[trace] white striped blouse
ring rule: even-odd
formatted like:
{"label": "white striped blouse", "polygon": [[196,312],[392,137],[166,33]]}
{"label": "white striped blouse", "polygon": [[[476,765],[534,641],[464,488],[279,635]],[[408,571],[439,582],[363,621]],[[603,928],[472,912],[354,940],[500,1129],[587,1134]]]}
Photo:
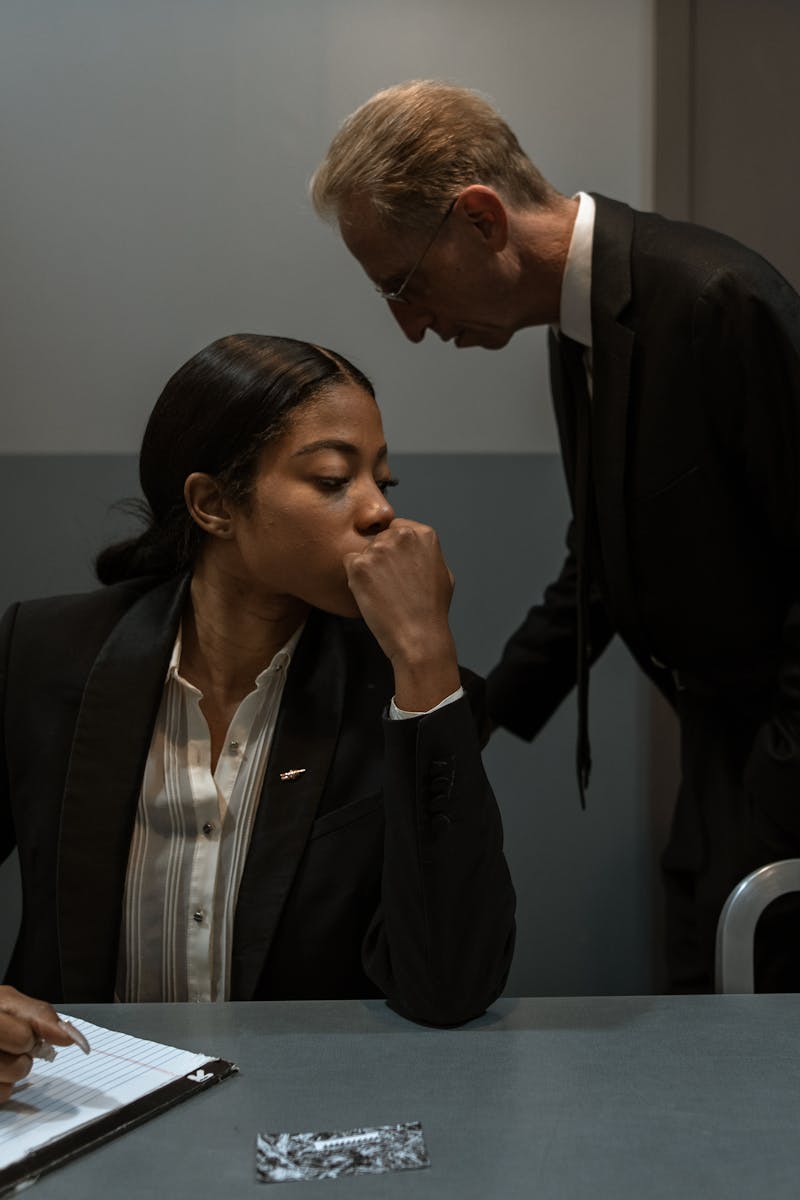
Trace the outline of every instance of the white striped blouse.
{"label": "white striped blouse", "polygon": [[232,936],[237,897],[291,656],[302,631],[301,626],[255,680],[255,689],[241,701],[231,722],[215,771],[211,771],[211,749],[208,725],[200,709],[202,693],[179,675],[181,633],[176,638],[146,763],[130,849],[124,893],[116,994],[120,1001],[219,1001],[229,999]]}

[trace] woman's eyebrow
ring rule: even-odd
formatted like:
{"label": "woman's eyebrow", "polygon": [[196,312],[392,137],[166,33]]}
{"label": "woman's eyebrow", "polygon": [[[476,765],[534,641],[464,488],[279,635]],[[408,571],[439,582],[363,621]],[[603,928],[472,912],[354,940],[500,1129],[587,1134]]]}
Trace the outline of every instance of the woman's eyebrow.
{"label": "woman's eyebrow", "polygon": [[[302,447],[293,453],[293,457],[311,454],[323,450],[333,450],[346,455],[358,456],[362,449],[352,443],[337,439],[322,439]],[[379,461],[387,456],[387,447],[385,443],[378,452],[376,457]]]}

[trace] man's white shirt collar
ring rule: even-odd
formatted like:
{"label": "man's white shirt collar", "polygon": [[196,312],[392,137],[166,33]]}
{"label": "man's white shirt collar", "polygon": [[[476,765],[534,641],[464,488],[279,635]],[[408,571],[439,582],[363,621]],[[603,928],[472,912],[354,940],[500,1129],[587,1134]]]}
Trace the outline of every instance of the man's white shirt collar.
{"label": "man's white shirt collar", "polygon": [[573,229],[562,279],[559,321],[559,328],[561,333],[586,347],[592,348],[591,303],[592,257],[596,204],[594,200],[588,193],[580,192],[575,196],[580,202]]}

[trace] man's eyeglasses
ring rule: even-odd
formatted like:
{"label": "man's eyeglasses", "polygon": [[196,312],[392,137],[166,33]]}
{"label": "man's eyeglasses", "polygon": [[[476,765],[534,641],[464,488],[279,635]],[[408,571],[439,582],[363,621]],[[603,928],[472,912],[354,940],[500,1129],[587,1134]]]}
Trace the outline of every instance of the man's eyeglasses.
{"label": "man's eyeglasses", "polygon": [[382,288],[379,284],[375,284],[375,289],[382,299],[396,303],[410,303],[403,294],[407,288],[411,280],[433,245],[453,210],[458,199],[458,195],[452,200],[422,252],[401,283],[396,289],[389,291]]}

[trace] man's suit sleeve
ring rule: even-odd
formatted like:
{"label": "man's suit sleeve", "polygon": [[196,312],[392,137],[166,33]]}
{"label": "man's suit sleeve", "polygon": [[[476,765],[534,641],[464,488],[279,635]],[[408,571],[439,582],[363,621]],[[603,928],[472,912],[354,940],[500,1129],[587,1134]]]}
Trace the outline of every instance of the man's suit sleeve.
{"label": "man's suit sleeve", "polygon": [[4,861],[15,847],[16,840],[11,812],[6,744],[6,700],[10,650],[13,631],[19,605],[15,604],[7,610],[0,622],[0,815],[0,862]]}
{"label": "man's suit sleeve", "polygon": [[[577,650],[577,613],[576,608],[577,568],[573,549],[574,523],[570,523],[567,535],[567,556],[557,579],[546,589],[542,603],[531,608],[525,620],[506,644],[501,660],[487,678],[487,710],[492,726],[503,726],[524,739],[532,739],[575,685]],[[595,661],[606,647],[613,633],[599,590],[594,586],[590,591],[590,661]]]}
{"label": "man's suit sleeve", "polygon": [[443,708],[410,721],[385,721],[385,831],[381,905],[365,937],[362,954],[366,972],[398,1011],[414,1020],[437,1025],[455,1025],[479,1015],[502,993],[513,954],[515,897],[503,851],[500,813],[482,766],[476,722],[466,696]]}

